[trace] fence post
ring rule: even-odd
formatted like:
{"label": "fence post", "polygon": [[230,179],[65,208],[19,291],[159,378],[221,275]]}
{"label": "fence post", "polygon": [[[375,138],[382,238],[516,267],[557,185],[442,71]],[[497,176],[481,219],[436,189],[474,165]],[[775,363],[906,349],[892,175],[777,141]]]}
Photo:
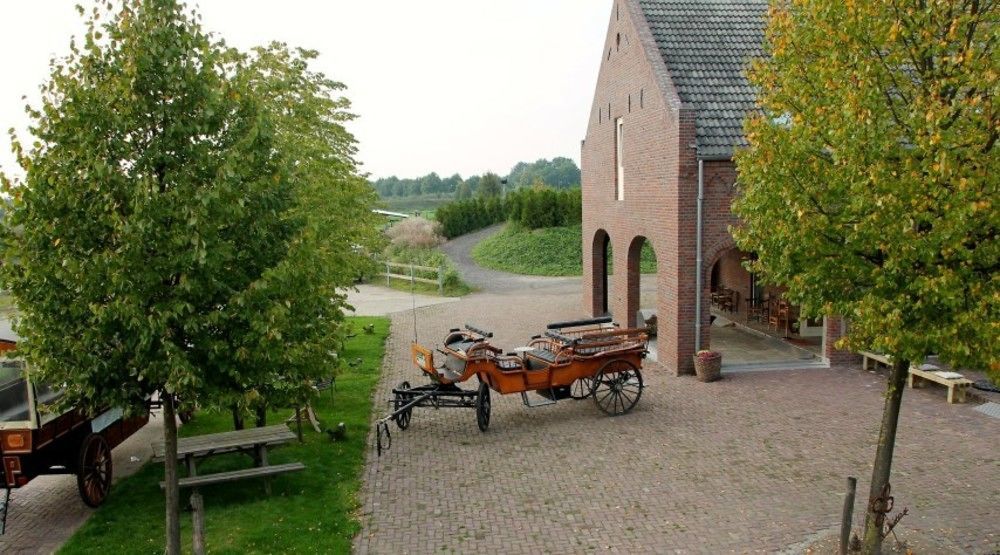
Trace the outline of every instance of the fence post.
{"label": "fence post", "polygon": [[444,267],[440,265],[438,271],[438,276],[439,294],[443,296]]}
{"label": "fence post", "polygon": [[850,536],[852,525],[852,519],[854,504],[857,479],[853,477],[847,477],[847,490],[844,502],[841,527],[839,553],[842,555],[847,555],[850,540]]}
{"label": "fence post", "polygon": [[390,264],[387,260],[386,265],[386,287],[390,286]]}
{"label": "fence post", "polygon": [[411,285],[411,290],[415,287],[414,272],[414,268],[413,264],[410,264],[409,267],[410,271]]}

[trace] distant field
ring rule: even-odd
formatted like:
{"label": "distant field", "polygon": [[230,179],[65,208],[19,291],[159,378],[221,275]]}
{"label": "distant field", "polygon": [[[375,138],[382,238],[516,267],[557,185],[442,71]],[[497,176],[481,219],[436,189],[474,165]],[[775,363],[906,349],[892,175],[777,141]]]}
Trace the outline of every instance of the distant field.
{"label": "distant field", "polygon": [[390,197],[382,199],[386,206],[387,210],[409,214],[420,212],[425,217],[433,217],[433,211],[442,205],[452,201],[453,197],[450,195],[420,195],[422,196],[404,197]]}
{"label": "distant field", "polygon": [[[519,274],[549,276],[577,276],[582,274],[582,233],[581,226],[557,227],[534,230],[526,230],[508,226],[503,231],[484,240],[474,247],[471,255],[479,265],[489,268]],[[647,242],[643,247],[640,264],[642,273],[656,273],[656,261],[654,252]]]}

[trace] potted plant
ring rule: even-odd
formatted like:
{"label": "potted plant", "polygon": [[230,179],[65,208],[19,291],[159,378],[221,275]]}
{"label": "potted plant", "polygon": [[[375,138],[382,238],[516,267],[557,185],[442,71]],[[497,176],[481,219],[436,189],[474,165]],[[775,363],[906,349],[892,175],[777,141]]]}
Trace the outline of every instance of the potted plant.
{"label": "potted plant", "polygon": [[715,381],[721,378],[721,370],[722,358],[721,353],[709,350],[700,350],[694,357],[695,371],[698,379],[703,382],[710,382]]}

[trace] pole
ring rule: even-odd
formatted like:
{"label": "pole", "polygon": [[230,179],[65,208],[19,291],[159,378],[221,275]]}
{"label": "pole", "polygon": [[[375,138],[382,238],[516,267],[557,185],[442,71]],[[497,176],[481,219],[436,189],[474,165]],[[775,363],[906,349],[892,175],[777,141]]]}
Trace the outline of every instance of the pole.
{"label": "pole", "polygon": [[387,287],[390,286],[390,275],[391,271],[390,270],[390,263],[386,261],[386,283]]}
{"label": "pole", "polygon": [[853,510],[855,499],[857,480],[855,477],[847,477],[847,490],[844,502],[840,536],[840,555],[846,555],[848,552],[852,524]]}
{"label": "pole", "polygon": [[203,499],[197,488],[195,488],[190,499],[192,510],[193,538],[192,543],[192,552],[196,555],[205,555],[204,534],[204,508]]}
{"label": "pole", "polygon": [[443,281],[444,267],[440,266],[438,270],[438,278],[439,294],[443,296]]}
{"label": "pole", "polygon": [[696,230],[696,267],[695,312],[695,352],[701,350],[702,304],[702,270],[703,260],[702,246],[703,224],[704,176],[704,159],[698,158],[698,186],[696,219],[697,217]]}

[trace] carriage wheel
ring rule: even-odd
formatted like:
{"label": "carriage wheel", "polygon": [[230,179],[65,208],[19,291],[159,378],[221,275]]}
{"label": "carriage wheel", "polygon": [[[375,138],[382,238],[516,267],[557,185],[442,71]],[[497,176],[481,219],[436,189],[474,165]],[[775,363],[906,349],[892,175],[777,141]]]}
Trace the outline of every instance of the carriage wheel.
{"label": "carriage wheel", "polygon": [[[394,420],[401,431],[408,428],[412,417],[412,406],[411,408],[395,416]],[[394,410],[397,410],[406,404],[411,401],[411,396],[405,393],[396,393],[394,401]],[[408,390],[412,387],[408,381],[403,381],[397,386],[396,390]]]}
{"label": "carriage wheel", "polygon": [[99,434],[90,434],[83,441],[80,449],[77,470],[77,482],[80,495],[85,504],[95,508],[101,505],[110,491],[113,467],[111,449],[104,437]]}
{"label": "carriage wheel", "polygon": [[627,413],[636,405],[642,393],[643,383],[641,374],[636,366],[626,360],[612,360],[605,364],[595,375],[591,392],[599,409],[608,415],[615,416]]}
{"label": "carriage wheel", "polygon": [[592,388],[593,382],[592,378],[584,377],[576,380],[571,384],[570,395],[575,400],[583,400],[590,396]]}
{"label": "carriage wheel", "polygon": [[491,410],[490,389],[486,382],[481,382],[478,391],[476,399],[476,410],[477,422],[479,429],[483,432],[487,431],[490,421]]}

